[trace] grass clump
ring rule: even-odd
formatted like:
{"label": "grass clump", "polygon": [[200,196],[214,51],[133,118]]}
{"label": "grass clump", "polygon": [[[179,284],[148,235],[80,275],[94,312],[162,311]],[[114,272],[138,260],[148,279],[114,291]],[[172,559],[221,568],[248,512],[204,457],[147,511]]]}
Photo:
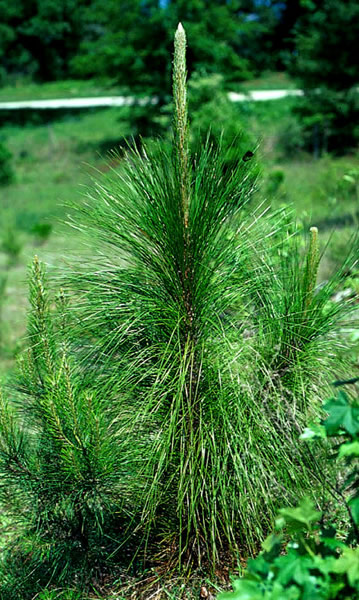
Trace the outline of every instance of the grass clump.
{"label": "grass clump", "polygon": [[[65,278],[69,306],[61,294],[56,309],[47,293],[40,265],[36,259],[32,271],[28,345],[14,397],[2,406],[0,467],[5,482],[2,501],[19,523],[18,543],[6,553],[8,597],[15,582],[24,598],[31,596],[26,582],[36,579],[39,590],[55,581],[77,581],[82,588],[131,562],[132,568],[156,564],[182,572],[200,567],[211,571],[246,554],[255,554],[271,525],[278,506],[311,492],[318,484],[323,494],[330,471],[325,461],[319,467],[298,441],[298,431],[320,408],[320,391],[333,367],[334,354],[352,303],[332,303],[331,296],[357,255],[356,241],[342,268],[320,289],[316,283],[319,260],[317,230],[313,227],[308,249],[303,252],[288,229],[288,217],[279,213],[270,217],[264,208],[253,205],[257,170],[252,152],[248,152],[229,169],[220,143],[212,146],[209,137],[197,154],[190,153],[186,95],[185,32],[180,25],[175,37],[173,148],[160,143],[129,150],[120,165],[113,168],[95,185],[73,223],[90,242],[91,258],[80,261]],[[13,575],[29,548],[28,578]]]}

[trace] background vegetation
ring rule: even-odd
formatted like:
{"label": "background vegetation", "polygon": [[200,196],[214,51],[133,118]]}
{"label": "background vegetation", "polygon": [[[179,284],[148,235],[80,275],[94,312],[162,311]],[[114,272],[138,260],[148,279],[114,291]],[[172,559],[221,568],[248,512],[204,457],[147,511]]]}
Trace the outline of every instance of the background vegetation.
{"label": "background vegetation", "polygon": [[[241,380],[256,380],[255,390],[270,385],[272,403],[279,395],[272,385],[282,376],[282,364],[266,364],[269,354],[295,360],[284,348],[293,347],[293,335],[300,339],[307,324],[297,320],[285,329],[282,316],[295,310],[282,303],[283,285],[299,303],[297,313],[303,311],[303,289],[296,287],[296,273],[305,268],[309,227],[318,225],[321,260],[318,276],[319,289],[324,286],[311,315],[313,336],[324,329],[343,301],[355,306],[359,289],[355,256],[340,269],[358,225],[359,163],[357,151],[358,73],[356,62],[358,11],[356,2],[269,1],[114,2],[37,0],[16,3],[0,2],[1,100],[128,94],[133,97],[134,106],[76,111],[0,111],[0,187],[1,209],[0,240],[0,370],[3,383],[12,387],[10,407],[5,400],[2,408],[3,460],[9,460],[9,439],[14,439],[11,458],[28,468],[27,476],[14,470],[1,501],[7,509],[2,518],[2,547],[13,541],[4,566],[3,597],[85,598],[85,587],[90,598],[107,598],[123,589],[124,598],[148,593],[138,585],[141,568],[140,562],[125,573],[118,565],[115,552],[122,540],[110,540],[113,531],[128,530],[131,519],[141,518],[127,507],[141,504],[142,492],[129,481],[144,450],[115,443],[109,434],[114,418],[97,389],[90,400],[82,384],[83,368],[72,341],[62,331],[71,326],[62,315],[67,312],[59,289],[42,294],[44,273],[37,262],[33,267],[30,303],[27,298],[27,267],[37,253],[46,264],[50,281],[61,266],[78,260],[91,266],[97,233],[92,236],[63,224],[78,219],[78,209],[93,178],[111,179],[111,172],[122,172],[125,149],[135,142],[160,160],[153,136],[161,135],[161,152],[167,153],[171,142],[172,108],[170,90],[172,38],[179,19],[185,24],[190,46],[188,50],[190,135],[190,152],[197,153],[207,136],[215,151],[221,146],[221,167],[224,177],[247,155],[252,178],[259,180],[250,204],[241,214],[242,226],[254,216],[253,239],[258,243],[264,231],[273,233],[273,248],[282,246],[277,228],[289,234],[290,245],[267,264],[273,275],[270,287],[261,281],[267,337],[260,338],[246,313],[243,335],[247,357],[266,341],[265,372],[258,365]],[[326,382],[317,380],[318,370],[331,361],[333,378],[357,372],[359,335],[355,311],[337,331],[336,346],[322,346],[320,335],[307,356],[309,364],[300,367],[300,377],[281,383],[292,392],[310,379],[317,406],[325,395]],[[206,594],[215,594],[228,580],[226,568],[234,567],[229,558],[214,575],[199,571],[191,584],[180,583],[160,571],[148,572],[149,595],[158,589],[158,597],[196,597],[205,581]],[[227,91],[301,87],[305,96],[262,102],[231,102]],[[61,404],[65,388],[69,404],[60,407],[61,431],[46,406]],[[113,394],[125,393],[126,400],[135,383],[124,375]],[[103,380],[116,381],[116,352],[113,365],[101,365]],[[67,488],[48,486],[60,471],[70,479]],[[255,515],[246,535],[257,547],[263,533],[254,532]],[[93,455],[96,435],[107,440],[100,454]],[[75,410],[80,418],[76,433],[66,418]],[[100,340],[99,331],[76,332],[83,339]],[[350,527],[340,508],[339,515],[342,539]],[[14,363],[28,350],[20,379]],[[142,107],[140,98],[157,95],[157,104]],[[176,522],[163,520],[160,530],[169,533]],[[51,347],[50,363],[42,362],[46,352],[44,338]],[[332,287],[324,287],[333,272],[339,273]],[[241,289],[251,307],[253,300],[241,281]],[[297,498],[284,493],[282,502],[296,503]],[[305,410],[298,418],[303,430],[308,416]],[[242,518],[243,504],[238,498],[236,518]],[[168,456],[158,477],[167,477]],[[296,477],[295,495],[300,496],[302,482]],[[22,432],[22,420],[31,420],[31,428]],[[17,502],[9,502],[9,490],[16,490]],[[91,492],[82,482],[97,480]],[[252,501],[262,497],[258,488],[252,492]],[[256,225],[257,216],[268,210],[268,215]],[[124,455],[131,458],[124,470],[121,460]],[[115,435],[116,440],[125,427],[122,421]],[[32,567],[40,576],[27,579]],[[166,491],[165,500],[174,503],[174,496]],[[26,312],[31,308],[26,339]],[[108,516],[122,512],[123,521]],[[310,357],[319,354],[320,368]],[[212,531],[203,546],[213,543]],[[179,432],[172,430],[174,447]],[[272,491],[263,498],[270,505]],[[43,445],[51,449],[50,454],[43,453]],[[30,371],[39,373],[29,381]],[[275,340],[283,341],[281,351]]]}

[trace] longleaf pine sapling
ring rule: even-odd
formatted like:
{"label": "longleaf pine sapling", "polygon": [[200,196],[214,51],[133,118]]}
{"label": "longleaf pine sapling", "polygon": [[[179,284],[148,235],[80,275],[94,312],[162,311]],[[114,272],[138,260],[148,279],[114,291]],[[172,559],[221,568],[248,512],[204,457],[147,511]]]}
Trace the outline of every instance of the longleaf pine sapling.
{"label": "longleaf pine sapling", "polygon": [[120,166],[89,190],[87,203],[79,210],[79,219],[95,250],[90,270],[80,264],[70,278],[69,286],[75,295],[79,326],[76,336],[82,340],[84,372],[94,374],[93,382],[119,412],[123,437],[130,437],[132,451],[142,457],[137,466],[142,489],[139,521],[133,520],[134,531],[143,535],[143,550],[147,558],[158,551],[180,567],[202,564],[216,565],[227,552],[255,552],[272,523],[276,507],[314,489],[319,474],[296,438],[303,423],[320,408],[320,397],[315,394],[332,363],[317,351],[333,340],[334,332],[350,307],[342,305],[327,309],[331,293],[340,280],[340,272],[325,287],[315,291],[317,271],[317,242],[313,231],[307,260],[299,251],[282,261],[272,235],[282,236],[282,246],[289,245],[285,220],[255,209],[256,165],[250,149],[251,160],[239,159],[231,170],[224,168],[225,149],[206,140],[196,155],[190,152],[186,89],[186,36],[181,24],[176,31],[173,67],[173,144],[171,152],[160,142],[130,150]]}

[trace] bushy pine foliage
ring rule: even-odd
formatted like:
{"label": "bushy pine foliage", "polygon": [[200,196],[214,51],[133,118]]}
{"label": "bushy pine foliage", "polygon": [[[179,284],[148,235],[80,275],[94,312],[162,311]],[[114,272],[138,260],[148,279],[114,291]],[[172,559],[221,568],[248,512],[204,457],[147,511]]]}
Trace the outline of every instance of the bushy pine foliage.
{"label": "bushy pine foliage", "polygon": [[[320,404],[315,393],[333,357],[322,351],[351,306],[334,304],[329,300],[344,271],[317,290],[318,248],[317,232],[313,228],[307,256],[302,256],[286,231],[286,220],[280,216],[267,218],[253,203],[256,168],[251,151],[239,159],[232,170],[224,169],[220,143],[215,149],[208,141],[196,155],[190,155],[186,97],[185,36],[181,27],[176,33],[174,68],[174,135],[172,152],[163,147],[130,151],[119,169],[95,185],[76,222],[90,238],[94,252],[89,269],[80,264],[69,282],[77,295],[78,338],[83,340],[84,363],[102,389],[107,389],[114,399],[122,397],[126,410],[133,411],[133,424],[129,425],[135,449],[139,440],[147,441],[148,453],[143,469],[143,523],[146,540],[158,536],[181,563],[219,560],[222,552],[241,548],[253,552],[269,527],[278,501],[291,500],[312,487],[315,467],[296,442],[297,430]],[[120,382],[124,372],[129,374],[135,394],[128,394]]]}
{"label": "bushy pine foliage", "polygon": [[[103,555],[108,555],[118,548],[127,526],[125,516],[129,489],[135,490],[137,485],[125,485],[125,480],[132,475],[122,460],[123,448],[119,430],[104,397],[84,385],[81,374],[72,360],[65,342],[66,316],[66,303],[62,292],[57,298],[55,307],[47,292],[43,267],[35,257],[30,278],[30,310],[28,328],[28,349],[21,359],[16,388],[17,393],[11,403],[2,397],[0,407],[0,434],[1,504],[16,531],[16,535],[4,556],[4,573],[1,590],[3,598],[27,597],[26,592],[34,593],[54,577],[58,580],[65,580],[77,570],[85,581],[101,567]],[[117,540],[107,536],[109,531],[113,532],[116,523]],[[27,589],[27,579],[30,572],[31,576]]]}
{"label": "bushy pine foliage", "polygon": [[[164,560],[168,566],[216,566],[229,552],[235,561],[239,551],[254,554],[272,523],[277,506],[311,492],[316,482],[324,488],[330,471],[324,461],[319,468],[297,440],[297,432],[320,407],[320,391],[333,364],[334,348],[340,346],[345,319],[353,306],[349,303],[333,303],[330,297],[358,252],[355,241],[343,268],[328,282],[318,288],[317,275],[319,261],[317,231],[313,227],[308,250],[301,252],[283,214],[269,216],[263,207],[255,207],[256,169],[252,152],[247,151],[231,170],[224,168],[225,154],[207,140],[195,156],[190,154],[186,96],[185,32],[180,25],[175,36],[173,148],[160,144],[129,150],[119,168],[95,184],[73,225],[85,233],[92,252],[86,261],[82,259],[65,278],[69,307],[60,294],[57,311],[47,293],[40,264],[35,260],[32,274],[28,353],[24,356],[16,396],[2,407],[0,468],[3,475],[2,501],[21,527],[18,544],[7,554],[9,563],[20,565],[28,547],[29,571],[38,574],[38,585],[68,576],[81,565],[81,586],[97,569],[102,572],[131,560]],[[27,578],[12,578],[10,582],[18,581],[23,599]]]}

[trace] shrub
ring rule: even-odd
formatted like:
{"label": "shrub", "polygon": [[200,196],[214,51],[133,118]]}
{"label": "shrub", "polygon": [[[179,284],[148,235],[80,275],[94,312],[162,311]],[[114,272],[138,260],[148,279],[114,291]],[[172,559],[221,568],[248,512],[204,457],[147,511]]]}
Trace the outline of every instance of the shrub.
{"label": "shrub", "polygon": [[281,120],[281,122],[278,128],[277,140],[279,155],[283,160],[290,159],[294,157],[305,150],[311,149],[308,140],[308,134],[305,130],[305,128],[301,122],[293,114],[291,116]]}
{"label": "shrub", "polygon": [[36,222],[33,226],[31,230],[31,232],[34,236],[38,244],[44,244],[48,239],[52,231],[52,225],[49,223]]}
{"label": "shrub", "polygon": [[0,250],[7,255],[8,259],[8,267],[14,265],[17,261],[20,253],[22,249],[22,245],[17,231],[14,227],[10,226],[4,230],[1,241]]}
{"label": "shrub", "polygon": [[[279,168],[275,168],[268,173],[266,183],[266,193],[270,196],[278,196],[283,187],[283,185],[285,178],[285,174],[283,170]],[[284,193],[286,192],[281,192]]]}
{"label": "shrub", "polygon": [[189,104],[191,116],[190,145],[192,154],[199,152],[204,139],[207,134],[211,143],[216,145],[220,142],[224,165],[228,169],[234,168],[237,162],[249,151],[254,151],[256,145],[254,140],[245,129],[242,115],[237,103],[231,101],[225,88],[223,78],[220,74],[204,75],[195,72],[189,80],[188,88]]}
{"label": "shrub", "polygon": [[53,301],[46,291],[43,269],[36,257],[32,268],[28,330],[29,348],[22,357],[16,387],[21,400],[10,403],[1,397],[0,410],[0,435],[1,503],[12,523],[16,524],[16,533],[3,556],[1,592],[2,597],[12,599],[33,597],[54,577],[59,581],[66,581],[77,572],[78,584],[86,585],[88,578],[100,571],[103,554],[109,560],[109,555],[118,548],[125,528],[124,512],[128,497],[123,492],[124,481],[128,475],[127,467],[122,459],[123,448],[118,429],[113,426],[113,415],[105,403],[105,398],[87,388],[79,371],[73,363],[63,337],[66,326],[65,299],[61,293],[57,300],[57,311],[52,310]]}
{"label": "shrub", "polygon": [[339,154],[344,154],[357,146],[359,135],[359,128],[356,124],[359,116],[359,103],[356,88],[348,90],[332,90],[324,86],[322,89],[307,90],[303,98],[299,99],[293,113],[298,116],[302,125],[303,137],[306,147],[317,157],[327,152],[333,152]]}

